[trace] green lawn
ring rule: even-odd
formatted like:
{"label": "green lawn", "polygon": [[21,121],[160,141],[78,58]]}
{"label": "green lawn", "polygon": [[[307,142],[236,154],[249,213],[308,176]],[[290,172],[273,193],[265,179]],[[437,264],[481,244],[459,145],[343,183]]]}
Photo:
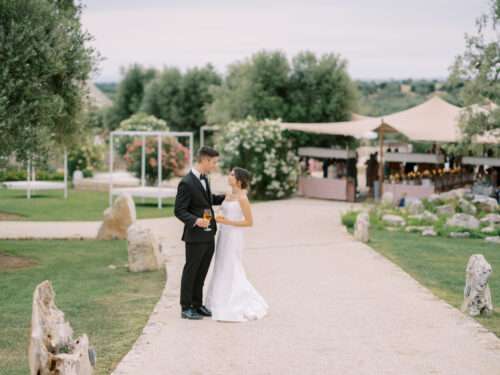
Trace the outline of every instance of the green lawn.
{"label": "green lawn", "polygon": [[469,258],[472,254],[481,253],[492,266],[493,272],[489,282],[495,309],[494,313],[489,317],[478,317],[478,321],[497,335],[500,336],[500,288],[500,247],[496,244],[491,244],[479,239],[457,239],[437,237],[423,237],[419,234],[400,232],[392,232],[380,230],[372,230],[369,245],[395,263],[432,291],[436,295],[459,309],[463,300],[463,290],[465,282],[465,269]]}
{"label": "green lawn", "polygon": [[[0,375],[24,375],[29,373],[27,354],[31,316],[32,297],[35,286],[47,278],[52,282],[56,295],[56,304],[63,311],[75,332],[75,338],[84,333],[88,334],[91,344],[97,349],[97,374],[109,374],[111,370],[128,351],[142,330],[154,306],[159,299],[165,283],[165,272],[131,273],[124,267],[127,261],[126,241],[0,241],[0,255],[8,254],[25,258],[36,263],[23,269],[6,268],[0,256],[0,350]],[[111,264],[118,266],[115,270],[107,268]]]}
{"label": "green lawn", "polygon": [[[13,220],[50,221],[97,221],[102,220],[103,212],[108,206],[108,193],[102,192],[78,191],[70,190],[66,201],[63,197],[62,191],[43,191],[36,194],[30,200],[26,199],[25,193],[21,191],[16,191],[4,189],[0,189],[0,219]],[[139,198],[135,200],[138,219],[149,218],[168,217],[173,215],[173,199],[164,200],[163,209],[158,209],[156,200],[150,199],[146,199],[144,203]]]}

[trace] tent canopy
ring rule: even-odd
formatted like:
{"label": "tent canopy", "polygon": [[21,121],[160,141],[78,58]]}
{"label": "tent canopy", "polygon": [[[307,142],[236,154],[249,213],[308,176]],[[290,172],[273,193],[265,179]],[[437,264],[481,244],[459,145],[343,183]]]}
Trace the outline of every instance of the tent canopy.
{"label": "tent canopy", "polygon": [[434,96],[425,102],[409,109],[382,117],[356,117],[351,121],[331,123],[317,123],[313,124],[301,123],[281,123],[284,129],[300,131],[319,134],[329,134],[351,136],[357,138],[367,138],[371,132],[377,132],[380,128],[384,128],[384,133],[388,130],[401,133],[413,141],[449,142],[456,142],[460,140],[461,136],[459,125],[460,118],[463,110],[462,108],[450,104],[437,96]]}

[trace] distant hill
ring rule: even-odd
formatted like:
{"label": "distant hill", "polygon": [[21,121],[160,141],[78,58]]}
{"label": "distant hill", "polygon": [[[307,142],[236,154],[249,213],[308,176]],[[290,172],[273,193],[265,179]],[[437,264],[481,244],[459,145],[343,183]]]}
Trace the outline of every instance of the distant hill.
{"label": "distant hill", "polygon": [[381,116],[404,110],[422,103],[431,95],[436,93],[440,93],[444,99],[454,104],[461,105],[458,94],[460,88],[454,88],[448,87],[445,81],[433,80],[414,80],[408,79],[406,80],[370,81],[361,80],[356,82],[359,90],[358,112],[363,115],[370,116]]}

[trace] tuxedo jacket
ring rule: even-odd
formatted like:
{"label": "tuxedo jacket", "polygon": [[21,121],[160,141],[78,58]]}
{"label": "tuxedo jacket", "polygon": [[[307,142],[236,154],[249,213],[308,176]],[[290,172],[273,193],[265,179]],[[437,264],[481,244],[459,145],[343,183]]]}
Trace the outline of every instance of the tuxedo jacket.
{"label": "tuxedo jacket", "polygon": [[[225,198],[225,195],[218,195],[212,194],[208,182],[206,183],[207,189],[205,190],[200,180],[191,171],[179,182],[175,203],[174,215],[184,223],[184,227],[182,240],[186,242],[209,242],[213,241],[217,230],[217,225],[212,207],[214,205],[221,205]],[[210,209],[212,212],[212,219],[210,225],[211,231],[207,231],[195,225],[196,220],[203,217],[203,213],[204,209]]]}

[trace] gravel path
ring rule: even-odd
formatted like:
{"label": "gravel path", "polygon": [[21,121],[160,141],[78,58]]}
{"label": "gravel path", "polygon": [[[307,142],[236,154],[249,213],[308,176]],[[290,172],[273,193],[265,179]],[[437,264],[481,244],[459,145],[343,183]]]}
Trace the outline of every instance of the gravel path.
{"label": "gravel path", "polygon": [[500,340],[476,323],[433,295],[397,267],[366,246],[353,240],[340,225],[339,212],[349,206],[343,203],[296,199],[254,205],[255,227],[248,230],[245,265],[249,278],[270,304],[270,314],[262,320],[248,323],[220,323],[209,320],[197,321],[181,320],[178,303],[180,275],[184,259],[179,224],[175,219],[145,221],[163,238],[162,250],[167,256],[168,281],[165,290],[140,338],[115,370],[114,375],[147,375],[296,374],[411,375],[436,374],[463,375],[500,373]]}

